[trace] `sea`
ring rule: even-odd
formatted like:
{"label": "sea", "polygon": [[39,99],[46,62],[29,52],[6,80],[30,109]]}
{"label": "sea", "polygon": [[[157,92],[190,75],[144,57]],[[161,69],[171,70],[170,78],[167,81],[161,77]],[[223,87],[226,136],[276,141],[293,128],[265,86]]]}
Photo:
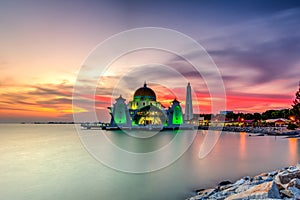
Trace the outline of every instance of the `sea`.
{"label": "sea", "polygon": [[[123,131],[79,130],[78,125],[52,124],[0,124],[0,199],[15,200],[83,200],[100,200],[105,199],[120,200],[126,199],[137,200],[170,199],[174,200],[185,199],[194,195],[196,189],[212,187],[224,180],[235,181],[247,175],[252,176],[265,172],[272,171],[287,166],[294,165],[299,161],[300,155],[299,139],[295,138],[287,138],[283,136],[257,136],[247,133],[197,131],[194,135],[191,130],[158,132],[152,135],[148,133],[136,131],[134,135]],[[214,135],[214,143],[206,154],[201,156],[199,153],[210,134]],[[88,140],[93,141],[91,146]]]}

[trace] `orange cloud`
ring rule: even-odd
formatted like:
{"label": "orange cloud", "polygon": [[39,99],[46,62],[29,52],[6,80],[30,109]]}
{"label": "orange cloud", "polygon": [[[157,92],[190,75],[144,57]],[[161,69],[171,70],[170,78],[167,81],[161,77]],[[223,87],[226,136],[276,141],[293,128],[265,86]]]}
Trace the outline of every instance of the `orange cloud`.
{"label": "orange cloud", "polygon": [[[84,94],[79,96],[82,107],[72,108],[72,95],[73,89],[72,85],[65,83],[61,83],[57,84],[19,85],[12,86],[7,90],[0,90],[0,94],[1,98],[0,103],[0,122],[21,121],[73,121],[72,114],[75,113],[79,113],[90,112],[92,109],[87,106],[92,102],[95,102],[95,105],[97,114],[102,121],[109,121],[109,115],[107,107],[114,103],[114,99],[107,94],[103,95],[90,95]],[[236,93],[228,93],[226,98],[227,104],[227,109],[237,112],[262,112],[268,109],[276,109],[289,108],[293,98],[293,94],[289,95],[271,95]],[[157,98],[165,107],[169,106],[171,101],[176,98],[180,101],[184,110],[185,102],[185,88],[176,88],[171,89],[160,86],[154,86],[151,88],[156,92]],[[199,108],[199,113],[211,113],[211,95],[206,91],[194,91],[193,100],[194,109],[195,111]],[[127,102],[131,100],[131,96],[127,101]]]}

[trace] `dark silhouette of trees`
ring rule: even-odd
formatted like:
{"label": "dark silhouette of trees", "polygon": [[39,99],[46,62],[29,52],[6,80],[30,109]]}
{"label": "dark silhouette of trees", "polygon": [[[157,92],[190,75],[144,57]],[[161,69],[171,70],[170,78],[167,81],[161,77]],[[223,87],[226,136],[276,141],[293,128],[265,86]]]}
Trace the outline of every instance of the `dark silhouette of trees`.
{"label": "dark silhouette of trees", "polygon": [[246,113],[244,116],[246,120],[253,120],[254,118],[253,114],[251,113]]}
{"label": "dark silhouette of trees", "polygon": [[[295,116],[296,119],[299,123],[300,119],[300,81],[299,83],[299,88],[295,95],[295,99],[293,102],[293,104],[291,109],[271,110],[267,110],[261,114],[256,112],[257,113],[240,113],[242,112],[236,113],[232,112],[228,112],[225,117],[226,121],[240,121],[238,122],[245,120],[253,120],[257,123],[258,123],[262,120],[273,119],[282,118],[287,119],[291,119],[291,116]],[[217,119],[221,117],[223,115],[219,114],[214,115],[212,114],[203,114],[199,116],[203,116],[205,120]]]}
{"label": "dark silhouette of trees", "polygon": [[284,118],[289,119],[290,115],[290,110],[288,109],[284,109],[280,110],[268,110],[264,112],[263,112],[261,116],[263,120],[270,119]]}
{"label": "dark silhouette of trees", "polygon": [[300,118],[300,81],[299,83],[299,88],[295,95],[296,96],[294,102],[293,100],[292,110],[291,110],[293,115],[295,116],[298,121]]}
{"label": "dark silhouette of trees", "polygon": [[[272,113],[276,112],[274,111],[276,110],[268,110],[264,112],[263,111],[262,115],[261,115],[263,120],[271,119],[272,117]],[[274,118],[274,113],[273,116]]]}
{"label": "dark silhouette of trees", "polygon": [[262,119],[262,115],[259,113],[254,113],[253,115],[253,119],[256,121],[258,121]]}
{"label": "dark silhouette of trees", "polygon": [[235,113],[231,112],[226,114],[226,119],[230,121],[233,121],[237,119],[237,117]]}

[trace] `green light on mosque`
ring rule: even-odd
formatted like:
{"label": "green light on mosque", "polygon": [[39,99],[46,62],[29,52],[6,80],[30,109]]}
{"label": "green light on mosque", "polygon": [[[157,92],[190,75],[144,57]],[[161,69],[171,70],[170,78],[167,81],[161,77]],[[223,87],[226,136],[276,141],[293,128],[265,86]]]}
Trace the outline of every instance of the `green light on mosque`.
{"label": "green light on mosque", "polygon": [[173,124],[182,124],[183,122],[182,114],[180,106],[176,106],[174,109],[173,116]]}
{"label": "green light on mosque", "polygon": [[126,105],[124,104],[120,104],[116,106],[118,107],[117,108],[115,113],[114,114],[114,119],[115,123],[120,124],[125,124],[126,122],[126,115],[125,111],[126,109]]}

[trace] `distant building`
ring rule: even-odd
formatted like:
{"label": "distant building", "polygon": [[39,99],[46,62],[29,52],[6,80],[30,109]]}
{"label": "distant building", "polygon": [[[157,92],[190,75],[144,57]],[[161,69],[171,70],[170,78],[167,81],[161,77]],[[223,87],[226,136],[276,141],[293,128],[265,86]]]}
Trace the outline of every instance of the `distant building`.
{"label": "distant building", "polygon": [[221,116],[222,115],[233,114],[233,111],[220,111]]}
{"label": "distant building", "polygon": [[272,125],[272,123],[276,126],[282,126],[288,123],[289,122],[291,121],[283,118],[279,118],[277,119],[268,119],[267,118],[266,123],[271,123]]}

